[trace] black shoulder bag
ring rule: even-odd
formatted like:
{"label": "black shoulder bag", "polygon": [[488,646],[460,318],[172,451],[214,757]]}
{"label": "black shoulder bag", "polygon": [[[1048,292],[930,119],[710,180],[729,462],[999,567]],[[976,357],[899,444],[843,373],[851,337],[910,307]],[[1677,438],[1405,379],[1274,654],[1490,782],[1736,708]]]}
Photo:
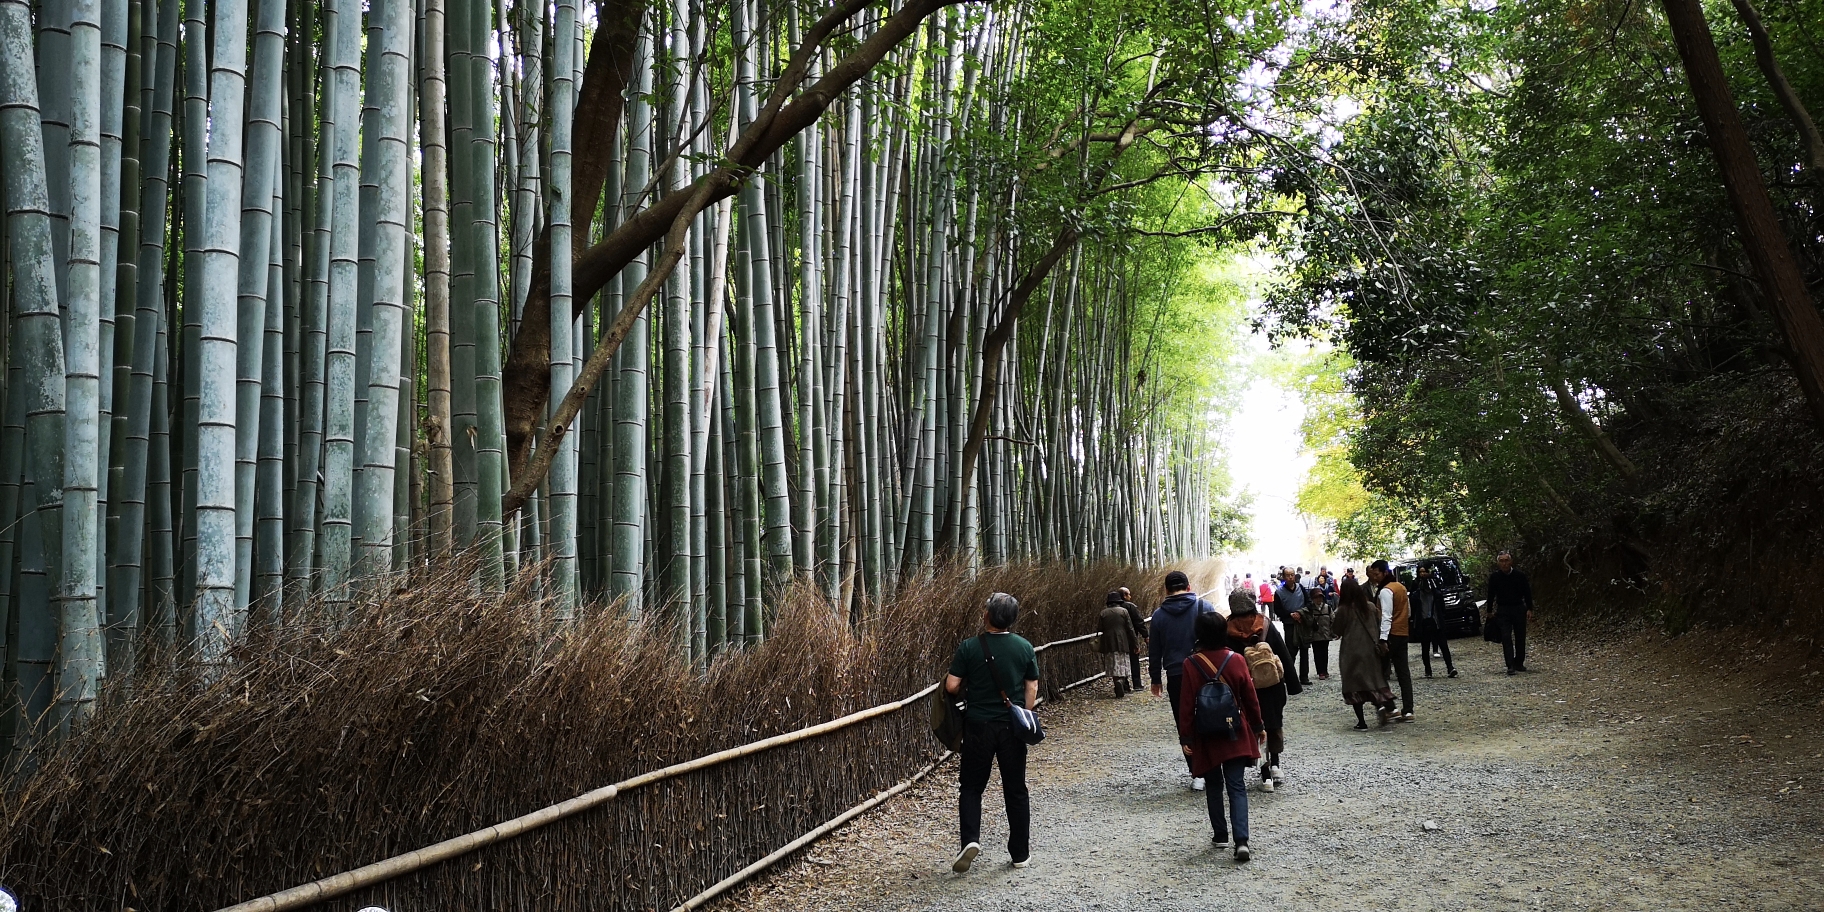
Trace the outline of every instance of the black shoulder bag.
{"label": "black shoulder bag", "polygon": [[1030,746],[1042,742],[1045,736],[1041,723],[1035,713],[1010,699],[1005,684],[1001,679],[1000,673],[988,648],[985,633],[978,637],[978,642],[985,657],[985,663],[994,679],[997,689],[1008,707],[1015,726],[1019,731],[1023,741]]}
{"label": "black shoulder bag", "polygon": [[934,736],[950,751],[960,750],[965,730],[965,705],[961,700],[945,691],[941,680],[932,698],[929,721]]}

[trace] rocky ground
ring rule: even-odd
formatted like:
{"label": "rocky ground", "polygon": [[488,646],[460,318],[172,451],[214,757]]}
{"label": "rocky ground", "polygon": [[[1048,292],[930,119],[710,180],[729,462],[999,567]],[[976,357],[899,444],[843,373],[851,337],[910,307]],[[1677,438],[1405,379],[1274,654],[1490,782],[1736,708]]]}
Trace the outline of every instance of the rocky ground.
{"label": "rocky ground", "polygon": [[1506,677],[1497,647],[1475,640],[1457,640],[1461,677],[1424,679],[1415,655],[1417,721],[1356,732],[1333,677],[1293,698],[1287,712],[1287,783],[1275,794],[1261,793],[1250,774],[1253,862],[1242,866],[1212,847],[1203,794],[1190,791],[1163,701],[1140,695],[1117,701],[1105,682],[1046,710],[1050,736],[1030,756],[1035,858],[1027,870],[1009,868],[998,782],[991,783],[985,810],[984,851],[973,872],[954,875],[956,770],[953,760],[912,790],[721,901],[723,909],[1074,910],[1078,909],[1487,910],[1824,909],[1824,663],[1797,650],[1730,641],[1633,635],[1571,645],[1547,629],[1537,642],[1530,675]]}

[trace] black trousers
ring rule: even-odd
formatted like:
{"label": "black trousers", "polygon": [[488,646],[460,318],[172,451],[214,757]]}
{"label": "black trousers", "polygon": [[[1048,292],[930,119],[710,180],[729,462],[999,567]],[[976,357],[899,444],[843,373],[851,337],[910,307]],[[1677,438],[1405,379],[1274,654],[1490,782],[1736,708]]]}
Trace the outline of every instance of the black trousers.
{"label": "black trousers", "polygon": [[1431,651],[1434,646],[1440,652],[1447,671],[1454,670],[1454,663],[1450,649],[1449,641],[1442,628],[1436,621],[1420,621],[1416,623],[1419,636],[1417,641],[1421,647],[1420,653],[1426,675],[1430,676],[1432,672]]}
{"label": "black trousers", "polygon": [[1298,673],[1301,683],[1308,683],[1310,679],[1310,667],[1313,654],[1315,654],[1315,663],[1318,674],[1327,676],[1329,661],[1329,640],[1317,640],[1304,643],[1298,650]]}
{"label": "black trousers", "polygon": [[1526,656],[1526,629],[1527,619],[1525,610],[1511,611],[1503,609],[1498,611],[1497,616],[1502,628],[1502,641],[1504,656],[1508,668],[1518,670],[1523,668]]}
{"label": "black trousers", "polygon": [[1413,689],[1408,650],[1409,636],[1390,635],[1388,639],[1388,654],[1383,660],[1383,672],[1390,678],[1397,677],[1400,690],[1402,712],[1413,712]]}
{"label": "black trousers", "polygon": [[966,723],[964,740],[961,752],[959,807],[961,846],[980,841],[982,800],[992,768],[998,760],[1009,827],[1008,850],[1013,861],[1025,861],[1030,855],[1030,806],[1025,774],[1027,746],[1010,721],[984,722],[971,720]]}
{"label": "black trousers", "polygon": [[1131,669],[1131,680],[1133,687],[1137,690],[1143,686],[1142,682],[1140,660],[1137,652],[1129,654]]}

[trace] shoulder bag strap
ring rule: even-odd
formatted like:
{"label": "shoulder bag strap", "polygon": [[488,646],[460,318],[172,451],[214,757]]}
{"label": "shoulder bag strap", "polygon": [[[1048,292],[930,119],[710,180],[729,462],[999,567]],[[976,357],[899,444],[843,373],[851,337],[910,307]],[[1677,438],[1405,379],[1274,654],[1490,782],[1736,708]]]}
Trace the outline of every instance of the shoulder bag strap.
{"label": "shoulder bag strap", "polygon": [[1207,656],[1200,652],[1193,654],[1211,675],[1213,679],[1219,679],[1221,676],[1222,669],[1226,669],[1227,662],[1235,656],[1232,650],[1230,655],[1226,657],[1221,667],[1217,667],[1211,663]]}
{"label": "shoulder bag strap", "polygon": [[997,690],[1009,706],[1013,705],[1006,692],[1006,688],[991,654],[988,649],[985,633],[978,636],[978,642],[983,653],[985,662],[995,683]]}

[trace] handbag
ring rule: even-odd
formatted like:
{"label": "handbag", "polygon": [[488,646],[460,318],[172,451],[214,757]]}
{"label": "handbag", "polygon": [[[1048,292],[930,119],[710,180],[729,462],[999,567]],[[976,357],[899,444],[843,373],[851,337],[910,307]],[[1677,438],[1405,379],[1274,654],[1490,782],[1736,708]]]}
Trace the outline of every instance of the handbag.
{"label": "handbag", "polygon": [[1502,622],[1498,614],[1490,612],[1484,622],[1482,634],[1485,641],[1492,643],[1502,643],[1504,639],[1504,632]]}
{"label": "handbag", "polygon": [[1022,740],[1029,745],[1035,745],[1043,741],[1045,734],[1038,718],[1035,713],[1021,705],[1014,702],[1008,697],[1007,690],[989,649],[984,634],[977,637],[991,675],[1002,698],[1009,710],[1015,727],[1019,730]]}
{"label": "handbag", "polygon": [[930,710],[930,723],[933,734],[946,748],[952,751],[960,749],[965,729],[964,704],[946,692],[940,684],[933,698]]}

